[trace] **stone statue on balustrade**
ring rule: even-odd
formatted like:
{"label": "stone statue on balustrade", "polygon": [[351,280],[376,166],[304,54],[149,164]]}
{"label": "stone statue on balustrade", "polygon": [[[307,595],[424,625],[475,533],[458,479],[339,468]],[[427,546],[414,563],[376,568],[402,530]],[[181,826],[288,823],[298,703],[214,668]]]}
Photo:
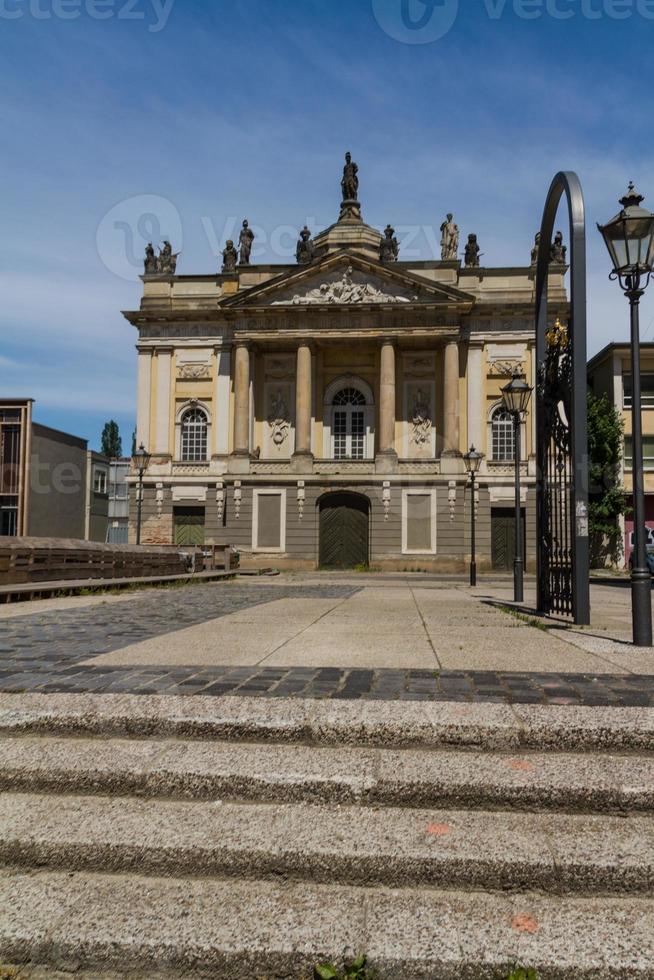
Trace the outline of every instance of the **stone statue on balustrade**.
{"label": "stone statue on balustrade", "polygon": [[459,236],[459,229],[453,220],[453,214],[449,213],[440,228],[441,236],[441,257],[442,261],[448,261],[457,260],[458,256]]}
{"label": "stone statue on balustrade", "polygon": [[305,224],[300,234],[296,249],[296,259],[298,264],[303,265],[309,265],[313,261],[315,254],[313,239],[311,237],[311,232]]}
{"label": "stone statue on balustrade", "polygon": [[399,254],[399,244],[395,235],[395,230],[389,223],[384,230],[384,237],[380,243],[380,262],[393,262],[397,261]]}
{"label": "stone statue on balustrade", "polygon": [[253,232],[249,227],[249,223],[246,218],[243,222],[241,231],[239,237],[239,264],[249,264],[253,241],[255,237]]}
{"label": "stone statue on balustrade", "polygon": [[233,241],[232,239],[226,241],[226,247],[222,252],[223,262],[221,270],[223,274],[231,274],[235,273],[238,259],[238,253]]}
{"label": "stone statue on balustrade", "polygon": [[467,268],[480,267],[480,249],[476,234],[469,234],[467,243],[465,249],[465,265]]}

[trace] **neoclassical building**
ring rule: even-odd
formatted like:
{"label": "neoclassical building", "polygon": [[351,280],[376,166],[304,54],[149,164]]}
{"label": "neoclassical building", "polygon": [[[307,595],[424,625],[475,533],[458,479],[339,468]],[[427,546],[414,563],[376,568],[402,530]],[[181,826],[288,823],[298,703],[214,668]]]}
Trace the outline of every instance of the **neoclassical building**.
{"label": "neoclassical building", "polygon": [[[469,552],[470,492],[462,456],[472,444],[484,453],[477,499],[479,563],[509,568],[513,549],[513,429],[501,406],[501,388],[516,370],[535,383],[534,267],[480,267],[476,237],[469,236],[463,263],[459,257],[459,232],[450,214],[442,226],[442,255],[432,260],[402,261],[391,226],[382,234],[362,220],[356,165],[348,158],[344,167],[340,219],[312,239],[308,228],[300,233],[296,264],[255,264],[251,260],[252,233],[245,221],[238,248],[228,241],[219,274],[177,275],[149,255],[140,310],[124,313],[138,331],[138,437],[152,455],[144,483],[142,542],[146,543],[230,542],[241,552],[243,562],[308,567],[345,567],[368,563],[392,568],[460,569]],[[528,559],[533,558],[535,425],[532,411],[523,424],[523,493]],[[564,254],[559,241],[549,276],[551,317],[567,315]]]}

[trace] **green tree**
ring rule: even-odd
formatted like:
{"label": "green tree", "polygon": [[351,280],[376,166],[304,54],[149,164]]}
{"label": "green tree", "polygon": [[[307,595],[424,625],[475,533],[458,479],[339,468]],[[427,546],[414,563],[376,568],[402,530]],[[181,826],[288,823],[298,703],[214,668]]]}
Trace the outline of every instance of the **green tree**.
{"label": "green tree", "polygon": [[598,396],[589,391],[588,400],[589,503],[589,523],[591,563],[595,565],[605,565],[607,557],[611,563],[618,563],[622,553],[622,543],[619,519],[627,510],[625,490],[620,481],[620,465],[623,453],[624,423],[620,413],[605,394]]}
{"label": "green tree", "polygon": [[106,456],[113,458],[122,457],[122,441],[119,432],[118,424],[113,419],[105,423],[102,433],[101,440],[101,452]]}

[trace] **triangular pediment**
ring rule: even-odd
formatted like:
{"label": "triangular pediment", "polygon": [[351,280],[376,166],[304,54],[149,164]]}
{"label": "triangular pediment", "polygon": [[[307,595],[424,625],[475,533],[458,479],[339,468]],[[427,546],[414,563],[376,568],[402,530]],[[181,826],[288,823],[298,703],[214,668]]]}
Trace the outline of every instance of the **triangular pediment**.
{"label": "triangular pediment", "polygon": [[390,306],[403,306],[409,304],[445,304],[450,307],[454,304],[469,305],[475,301],[473,296],[449,285],[429,281],[395,266],[372,261],[345,251],[330,255],[308,266],[300,267],[261,284],[239,292],[221,302],[220,306],[232,308],[259,308],[263,307],[290,308],[304,307]]}

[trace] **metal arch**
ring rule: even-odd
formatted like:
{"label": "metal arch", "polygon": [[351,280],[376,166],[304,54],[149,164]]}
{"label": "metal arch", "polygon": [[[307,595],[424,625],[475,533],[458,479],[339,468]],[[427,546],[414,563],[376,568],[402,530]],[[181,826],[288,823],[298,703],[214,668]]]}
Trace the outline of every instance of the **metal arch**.
{"label": "metal arch", "polygon": [[[571,283],[570,314],[568,329],[572,344],[572,368],[570,441],[572,461],[571,515],[572,521],[572,614],[576,625],[590,624],[588,509],[587,390],[586,257],[586,229],[584,196],[577,173],[567,171],[556,174],[550,187],[542,216],[536,278],[535,311],[537,368],[539,373],[547,355],[548,305],[548,286],[550,250],[558,206],[565,192],[568,205],[570,244],[570,279]],[[545,578],[547,571],[544,567],[545,488],[547,451],[544,412],[541,398],[537,396],[537,567],[538,609],[542,612],[551,612]]]}

